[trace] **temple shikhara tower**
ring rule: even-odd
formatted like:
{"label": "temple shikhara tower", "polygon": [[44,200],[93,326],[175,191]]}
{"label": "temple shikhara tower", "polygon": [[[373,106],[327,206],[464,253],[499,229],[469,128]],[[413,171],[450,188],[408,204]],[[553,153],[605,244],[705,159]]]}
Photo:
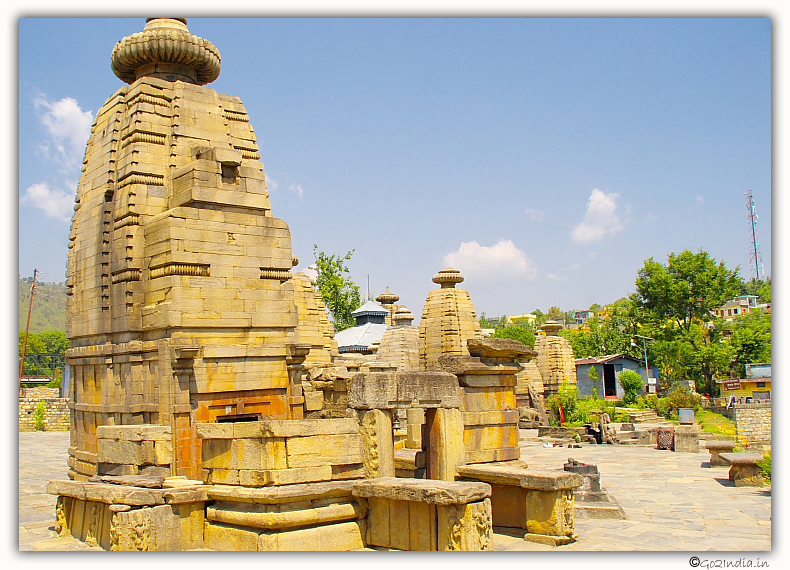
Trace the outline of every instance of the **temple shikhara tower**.
{"label": "temple shikhara tower", "polygon": [[302,417],[302,397],[289,381],[289,368],[305,357],[306,349],[297,343],[297,322],[291,268],[295,263],[287,224],[272,215],[265,176],[252,126],[242,101],[204,86],[220,76],[220,52],[210,42],[190,34],[184,19],[149,18],[144,30],[121,40],[112,51],[112,70],[126,85],[113,94],[97,113],[85,155],[70,235],[67,271],[67,333],[71,348],[67,356],[73,372],[74,402],[70,467],[75,478],[96,474],[97,456],[96,428],[103,425],[155,424],[172,426],[176,457],[173,472],[199,478],[199,453],[192,424],[197,421],[223,421],[255,414],[284,419]]}

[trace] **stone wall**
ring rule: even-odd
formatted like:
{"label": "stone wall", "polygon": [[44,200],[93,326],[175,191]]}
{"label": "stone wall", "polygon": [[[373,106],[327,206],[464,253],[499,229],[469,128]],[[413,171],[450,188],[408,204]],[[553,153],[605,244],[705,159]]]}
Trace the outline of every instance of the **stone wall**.
{"label": "stone wall", "polygon": [[745,437],[751,446],[758,446],[770,448],[771,440],[771,402],[760,402],[762,403],[738,404],[733,405],[735,422],[738,435]]}
{"label": "stone wall", "polygon": [[37,399],[46,398],[60,398],[60,388],[40,387],[35,387],[33,388],[22,388],[22,398],[39,398]]}
{"label": "stone wall", "polygon": [[[43,401],[46,406],[46,411],[44,417],[44,431],[68,431],[70,428],[70,421],[71,417],[68,405],[70,400],[68,398],[48,397],[39,397],[25,397],[19,398],[19,431],[36,431],[35,411],[39,401]],[[36,388],[34,389],[27,389],[24,391],[41,390],[44,388]],[[47,390],[59,390],[55,388]]]}

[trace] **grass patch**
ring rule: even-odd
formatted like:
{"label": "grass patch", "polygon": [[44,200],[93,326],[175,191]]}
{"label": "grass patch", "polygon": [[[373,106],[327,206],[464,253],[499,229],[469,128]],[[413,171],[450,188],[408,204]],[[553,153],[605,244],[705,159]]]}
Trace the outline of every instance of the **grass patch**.
{"label": "grass patch", "polygon": [[703,409],[696,411],[696,420],[701,426],[703,432],[710,433],[732,437],[736,437],[736,431],[735,422],[723,415]]}

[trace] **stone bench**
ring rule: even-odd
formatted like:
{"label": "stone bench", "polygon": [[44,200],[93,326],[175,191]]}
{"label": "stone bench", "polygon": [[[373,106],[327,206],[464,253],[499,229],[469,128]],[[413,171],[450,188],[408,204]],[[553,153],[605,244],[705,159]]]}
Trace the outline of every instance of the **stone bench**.
{"label": "stone bench", "polygon": [[476,550],[493,550],[493,528],[491,516],[491,486],[480,482],[464,482],[386,477],[357,481],[352,488],[353,495],[367,500],[368,514],[366,540],[366,545],[404,550],[427,551]]}
{"label": "stone bench", "polygon": [[90,545],[97,545],[106,550],[134,551],[139,550],[162,551],[185,550],[203,547],[204,513],[208,487],[197,481],[167,477],[160,488],[134,486],[102,482],[50,481],[46,489],[49,494],[57,495],[55,531],[62,537],[70,535]]}
{"label": "stone bench", "polygon": [[536,470],[505,466],[487,466],[478,465],[458,467],[458,474],[464,480],[479,480],[490,484],[492,489],[491,498],[493,522],[494,526],[527,530],[524,540],[557,546],[573,542],[577,537],[575,531],[574,500],[573,489],[582,486],[585,481],[581,475],[563,471]]}
{"label": "stone bench", "polygon": [[705,443],[706,450],[707,448],[710,453],[710,460],[709,462],[711,467],[726,467],[730,465],[720,457],[720,453],[731,453],[735,445],[735,442],[727,440],[710,440]]}
{"label": "stone bench", "polygon": [[764,483],[758,462],[762,460],[762,456],[758,454],[745,452],[737,452],[733,453],[720,453],[719,457],[730,465],[729,478],[734,483],[736,487],[743,486],[755,486],[762,487]]}

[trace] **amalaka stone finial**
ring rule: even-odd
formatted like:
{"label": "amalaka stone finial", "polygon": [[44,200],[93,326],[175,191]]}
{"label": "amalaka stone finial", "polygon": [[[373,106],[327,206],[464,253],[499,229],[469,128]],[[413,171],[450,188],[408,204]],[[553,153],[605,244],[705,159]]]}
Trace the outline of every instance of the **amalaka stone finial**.
{"label": "amalaka stone finial", "polygon": [[395,313],[392,318],[394,326],[410,326],[414,318],[413,313],[405,307],[400,307]]}
{"label": "amalaka stone finial", "polygon": [[562,324],[556,321],[550,320],[542,324],[541,330],[548,336],[557,336],[559,332],[563,328]]}
{"label": "amalaka stone finial", "polygon": [[185,18],[148,18],[143,31],[124,38],[115,45],[111,58],[112,71],[123,81],[130,84],[143,76],[151,76],[170,81],[180,81],[200,85],[204,85],[216,80],[220,73],[221,56],[216,47],[209,41],[191,34],[187,27]]}
{"label": "amalaka stone finial", "polygon": [[443,288],[454,288],[456,283],[460,283],[464,281],[464,278],[459,271],[453,268],[445,268],[435,275],[433,276],[432,281],[438,284]]}
{"label": "amalaka stone finial", "polygon": [[391,294],[387,285],[386,292],[379,295],[374,299],[378,302],[383,305],[390,305],[396,303],[399,299],[399,295]]}

